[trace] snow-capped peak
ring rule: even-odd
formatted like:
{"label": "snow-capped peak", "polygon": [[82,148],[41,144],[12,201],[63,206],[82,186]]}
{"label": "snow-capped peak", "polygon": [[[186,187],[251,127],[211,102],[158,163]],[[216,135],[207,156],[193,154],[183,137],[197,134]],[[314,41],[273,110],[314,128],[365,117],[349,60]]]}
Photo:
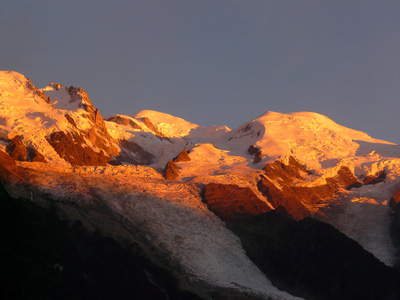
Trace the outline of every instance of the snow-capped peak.
{"label": "snow-capped peak", "polygon": [[317,113],[309,112],[298,112],[285,114],[268,111],[257,118],[249,121],[227,135],[226,136],[226,143],[230,148],[238,151],[245,152],[250,145],[254,145],[263,151],[265,157],[274,158],[285,156],[294,156],[312,168],[320,168],[320,163],[328,160],[339,159],[367,154],[378,147],[380,152],[383,156],[400,156],[400,146],[385,141],[372,138],[365,133],[342,126],[325,116]]}
{"label": "snow-capped peak", "polygon": [[189,122],[181,118],[173,116],[169,114],[151,110],[143,110],[131,116],[137,119],[147,117],[156,127],[157,125],[158,130],[168,137],[183,137],[188,135],[191,131],[199,126],[199,125]]}
{"label": "snow-capped peak", "polygon": [[51,83],[43,89],[41,89],[47,97],[50,97],[50,100],[54,107],[61,110],[76,111],[80,109],[86,109],[87,105],[91,107],[93,106],[86,92],[81,88],[72,86],[70,87],[64,87],[63,85],[55,83]]}

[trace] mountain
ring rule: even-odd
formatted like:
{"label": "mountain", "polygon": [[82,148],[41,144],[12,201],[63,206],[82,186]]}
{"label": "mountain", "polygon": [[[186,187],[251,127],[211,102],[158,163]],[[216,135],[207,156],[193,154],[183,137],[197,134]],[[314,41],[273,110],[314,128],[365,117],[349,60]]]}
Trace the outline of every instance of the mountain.
{"label": "mountain", "polygon": [[[4,223],[27,239],[26,231],[30,228],[56,236],[63,234],[65,241],[52,249],[48,260],[42,260],[41,253],[47,253],[39,246],[51,237],[40,237],[41,243],[28,244],[24,249],[36,249],[26,262],[27,268],[40,263],[57,267],[41,270],[42,278],[51,278],[57,268],[57,279],[39,291],[34,288],[37,278],[24,277],[36,299],[49,297],[50,293],[65,291],[60,286],[69,287],[83,300],[91,290],[101,289],[108,272],[123,281],[124,287],[116,283],[107,286],[107,290],[99,294],[105,299],[124,299],[135,292],[130,283],[135,276],[145,277],[143,283],[135,286],[144,298],[164,299],[199,298],[210,299],[396,299],[400,298],[399,278],[400,233],[399,228],[400,146],[373,138],[362,132],[343,127],[323,115],[307,112],[285,114],[267,112],[235,129],[224,126],[200,126],[165,113],[146,110],[129,116],[118,114],[103,117],[82,88],[53,83],[41,89],[36,88],[30,80],[16,72],[0,71],[0,181],[3,188],[4,211],[19,217],[12,223]],[[112,262],[115,256],[123,256],[130,268],[136,262],[138,268],[129,273],[121,261],[116,262],[120,267],[111,270],[99,260],[88,259],[97,248],[109,251],[104,261]],[[16,254],[1,274],[7,279],[15,263],[22,274],[24,265]],[[9,298],[16,298],[16,284],[1,292]],[[66,246],[75,254],[71,257],[59,251]],[[3,237],[3,245],[12,247],[13,240]],[[3,250],[2,259],[7,260],[11,253]],[[151,285],[156,287],[153,296],[149,290]],[[43,215],[51,215],[48,225]],[[86,276],[69,279],[83,272]],[[18,225],[30,221],[29,226]],[[78,260],[85,264],[80,269]]]}

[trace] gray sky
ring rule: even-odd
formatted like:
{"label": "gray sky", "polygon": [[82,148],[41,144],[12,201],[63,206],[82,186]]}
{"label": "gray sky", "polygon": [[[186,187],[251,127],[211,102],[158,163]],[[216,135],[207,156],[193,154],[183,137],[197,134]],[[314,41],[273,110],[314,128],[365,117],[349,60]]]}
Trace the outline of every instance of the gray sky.
{"label": "gray sky", "polygon": [[95,106],[105,115],[118,113],[130,115],[144,109],[162,111],[201,125],[225,125],[235,128],[269,110],[285,113],[299,111],[312,111],[326,115],[342,125],[367,132],[374,137],[400,143],[400,1],[337,1],[219,0],[102,1],[98,0],[63,1],[51,0],[45,1],[1,0],[0,5],[0,69],[17,71],[32,79],[33,83],[40,88],[52,81],[84,88]]}

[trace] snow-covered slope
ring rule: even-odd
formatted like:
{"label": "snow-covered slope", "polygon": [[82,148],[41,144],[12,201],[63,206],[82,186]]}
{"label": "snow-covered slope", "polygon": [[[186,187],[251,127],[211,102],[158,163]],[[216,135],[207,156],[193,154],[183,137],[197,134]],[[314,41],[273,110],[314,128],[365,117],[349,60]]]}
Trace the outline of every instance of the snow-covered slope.
{"label": "snow-covered slope", "polygon": [[195,124],[194,124],[178,117],[173,116],[165,113],[149,110],[143,110],[131,116],[137,119],[146,117],[150,119],[157,127],[161,132],[169,137],[184,137],[188,135],[193,130],[200,126]]}
{"label": "snow-covered slope", "polygon": [[59,165],[68,165],[68,163],[61,159],[51,146],[46,139],[47,136],[56,131],[65,131],[72,130],[72,126],[67,121],[63,113],[53,108],[49,102],[39,90],[37,90],[29,80],[19,73],[7,71],[1,71],[0,74],[0,138],[4,140],[19,135],[24,140],[26,145],[34,148],[46,157],[49,162]]}
{"label": "snow-covered slope", "polygon": [[263,150],[264,155],[264,159],[274,159],[285,156],[293,156],[309,166],[309,167],[318,169],[329,164],[328,162],[336,159],[351,158],[357,156],[364,156],[373,151],[373,148],[379,148],[382,154],[396,157],[400,157],[400,146],[385,141],[374,139],[362,132],[350,129],[339,125],[325,116],[315,113],[303,112],[284,114],[273,112],[268,112],[255,119],[246,123],[230,133],[226,135],[226,139],[223,144],[235,151],[244,153],[249,145],[254,145]]}
{"label": "snow-covered slope", "polygon": [[[216,216],[207,209],[206,205],[202,203],[199,186],[166,181],[156,172],[152,168],[137,166],[82,167],[57,169],[37,164],[20,163],[32,184],[38,189],[60,201],[72,201],[82,206],[91,205],[96,201],[108,208],[133,225],[137,235],[143,235],[150,247],[160,249],[194,285],[212,285],[237,290],[257,296],[261,299],[299,299],[277,289],[271,283],[249,259],[246,255],[238,238],[232,234]],[[63,185],[62,191],[58,188]],[[33,198],[38,197],[34,193]]]}
{"label": "snow-covered slope", "polygon": [[[266,202],[272,210],[281,205],[288,209],[294,203],[303,210],[301,216],[313,216],[332,224],[388,265],[396,263],[396,250],[390,235],[391,210],[388,206],[389,201],[400,185],[400,146],[395,144],[373,138],[364,133],[340,125],[319,113],[303,112],[285,114],[268,112],[232,130],[224,126],[201,126],[164,113],[147,110],[129,116],[116,114],[103,118],[82,88],[53,84],[38,90],[29,79],[15,72],[0,71],[0,141],[1,149],[18,160],[30,161],[29,154],[27,159],[17,159],[16,150],[28,152],[33,149],[42,155],[47,164],[29,162],[19,163],[32,178],[30,183],[34,188],[52,194],[57,200],[71,197],[77,201],[85,201],[89,198],[101,202],[124,218],[148,232],[149,242],[164,249],[172,260],[176,260],[193,279],[230,288],[246,289],[265,295],[277,295],[290,300],[288,295],[279,292],[247,258],[239,242],[201,202],[201,188],[210,182],[249,187],[260,200]],[[183,150],[187,150],[190,160],[175,162],[180,176],[176,181],[165,180],[161,174],[168,161],[174,159]],[[93,165],[89,167],[70,169],[71,166]],[[148,168],[128,166],[132,165],[148,165]],[[298,196],[294,191],[301,191]]]}
{"label": "snow-covered slope", "polygon": [[3,121],[0,130],[3,149],[15,147],[9,141],[18,137],[21,143],[20,152],[33,149],[42,155],[47,162],[54,164],[66,166],[70,164],[91,164],[104,163],[112,160],[112,156],[117,156],[120,151],[119,143],[109,135],[102,117],[99,112],[91,103],[85,91],[80,88],[72,87],[66,88],[59,84],[52,84],[41,90],[36,88],[29,79],[16,72],[0,71],[0,117]]}
{"label": "snow-covered slope", "polygon": [[215,138],[220,136],[231,130],[225,126],[215,126],[207,127],[198,125],[187,121],[181,118],[173,116],[168,114],[155,111],[147,110],[143,110],[133,115],[134,118],[139,119],[146,118],[150,119],[152,123],[156,125],[160,132],[171,138],[185,138],[189,139],[204,138]]}

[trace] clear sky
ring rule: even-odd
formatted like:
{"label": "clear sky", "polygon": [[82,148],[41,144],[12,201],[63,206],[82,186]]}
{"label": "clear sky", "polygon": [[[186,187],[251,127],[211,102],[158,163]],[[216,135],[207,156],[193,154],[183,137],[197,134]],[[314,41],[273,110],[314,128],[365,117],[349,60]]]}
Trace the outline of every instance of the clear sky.
{"label": "clear sky", "polygon": [[201,125],[225,125],[235,128],[269,110],[284,113],[299,111],[314,111],[325,115],[342,125],[367,132],[374,137],[400,143],[400,1],[302,0],[285,1],[271,0],[163,0],[155,1],[47,0],[0,0],[0,69],[17,71],[30,78],[37,87],[44,87],[50,82],[58,82],[67,86],[74,85],[84,88],[95,106],[105,115],[116,113],[131,115],[146,108],[171,114]]}

